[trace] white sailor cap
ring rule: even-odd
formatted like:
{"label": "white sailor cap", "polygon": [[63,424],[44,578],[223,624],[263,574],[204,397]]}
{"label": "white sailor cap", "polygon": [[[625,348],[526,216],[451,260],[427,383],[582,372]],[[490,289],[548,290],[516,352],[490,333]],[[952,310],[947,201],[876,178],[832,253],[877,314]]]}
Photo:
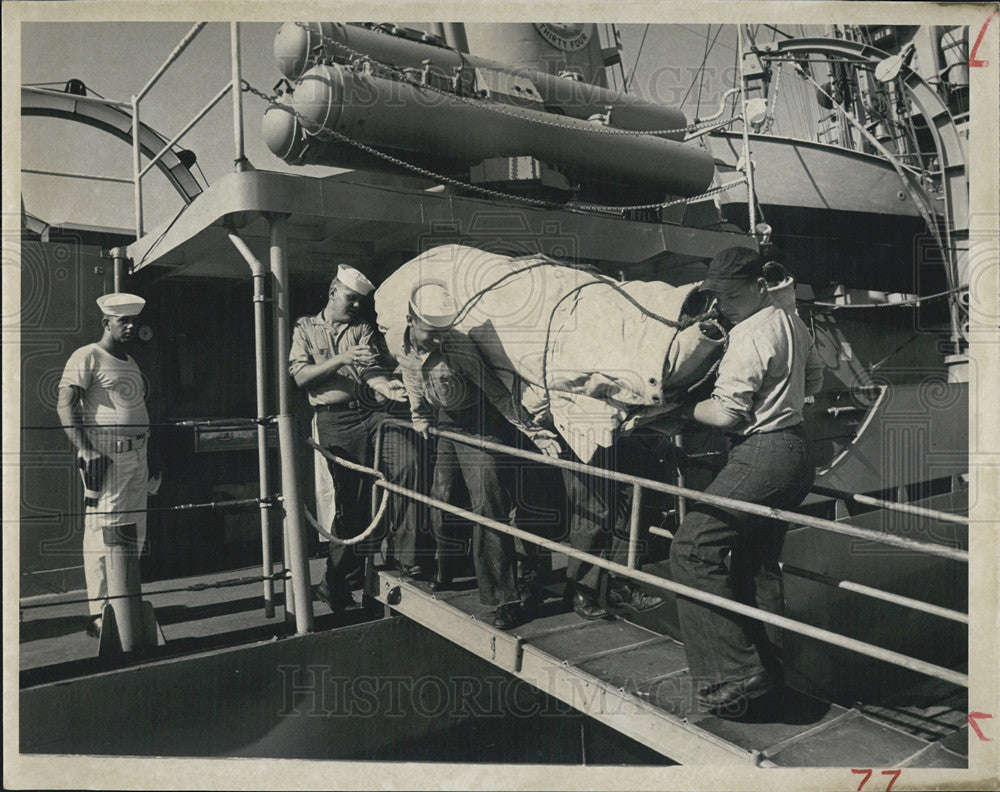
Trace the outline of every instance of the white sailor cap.
{"label": "white sailor cap", "polygon": [[98,297],[96,302],[103,314],[111,316],[135,316],[141,312],[146,303],[145,299],[134,294],[115,292]]}
{"label": "white sailor cap", "polygon": [[456,318],[458,311],[455,301],[443,281],[435,280],[427,280],[418,284],[411,293],[409,307],[412,316],[435,328],[443,329],[451,326]]}
{"label": "white sailor cap", "polygon": [[341,264],[338,267],[336,279],[349,288],[363,296],[370,294],[375,288],[374,284],[360,271],[350,266]]}

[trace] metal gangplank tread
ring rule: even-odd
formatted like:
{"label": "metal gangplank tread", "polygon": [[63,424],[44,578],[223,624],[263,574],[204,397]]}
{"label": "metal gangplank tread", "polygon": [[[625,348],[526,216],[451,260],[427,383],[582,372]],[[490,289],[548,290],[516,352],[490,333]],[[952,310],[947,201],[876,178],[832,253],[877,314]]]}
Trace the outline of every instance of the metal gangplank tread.
{"label": "metal gangplank tread", "polygon": [[746,763],[764,766],[967,767],[967,735],[942,717],[937,732],[925,731],[926,739],[894,723],[891,708],[850,709],[789,689],[778,712],[769,712],[755,719],[727,720],[713,716],[698,706],[681,642],[621,619],[588,621],[562,610],[559,600],[547,600],[533,620],[510,631],[500,631],[486,622],[491,609],[480,604],[474,581],[455,591],[433,593],[426,584],[381,570],[377,598],[383,604],[568,705],[681,764]]}

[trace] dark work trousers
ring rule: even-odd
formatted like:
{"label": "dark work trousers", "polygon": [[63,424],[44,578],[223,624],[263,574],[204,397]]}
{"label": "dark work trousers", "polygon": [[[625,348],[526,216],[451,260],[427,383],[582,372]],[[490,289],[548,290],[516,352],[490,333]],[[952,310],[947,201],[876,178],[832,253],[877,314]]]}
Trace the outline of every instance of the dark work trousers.
{"label": "dark work trousers", "polygon": [[[511,502],[510,489],[514,479],[510,461],[469,445],[438,437],[430,497],[452,504],[454,488],[460,476],[469,495],[471,512],[504,523],[510,523]],[[517,564],[513,537],[474,523],[472,530],[472,553],[478,584],[480,602],[485,605],[496,606],[520,601],[516,577]],[[465,434],[496,443],[508,443],[502,424],[503,418],[483,400],[467,409],[454,411],[438,410],[436,422],[439,429]],[[431,523],[436,541],[439,570],[446,577],[450,576],[450,566],[461,545],[446,527],[441,510],[431,508]]]}
{"label": "dark work trousers", "polygon": [[[778,614],[783,608],[783,587],[778,563],[788,524],[689,500],[689,510],[673,540],[669,557],[673,581]],[[779,671],[778,647],[770,640],[762,622],[678,596],[677,604],[681,631],[691,674],[701,691],[721,682],[749,678],[764,669],[773,674]],[[778,508],[793,508],[799,505],[811,487],[815,472],[809,460],[801,427],[731,439],[727,464],[704,491],[709,494],[734,498]]]}
{"label": "dark work trousers", "polygon": [[[563,479],[566,490],[569,516],[569,543],[574,548],[622,565],[627,564],[630,514],[633,496],[632,487],[603,477],[586,475],[563,469]],[[658,452],[665,450],[659,445],[668,441],[662,434],[638,430],[632,434],[619,437],[609,448],[599,448],[588,464],[607,470],[656,479],[662,478],[662,470],[657,468]],[[566,569],[567,582],[588,598],[599,599],[606,594],[607,573],[602,568],[570,556]],[[572,461],[581,461],[571,455]]]}
{"label": "dark work trousers", "polygon": [[[412,500],[393,494],[387,494],[389,501],[384,521],[369,538],[358,544],[349,546],[330,542],[327,562],[326,581],[332,595],[341,597],[362,584],[364,559],[377,553],[387,532],[391,532],[398,556],[414,551],[419,524],[420,509]],[[385,416],[383,412],[373,412],[362,408],[333,412],[318,412],[317,417],[317,431],[320,444],[330,452],[347,460],[370,466],[374,460],[374,449],[378,428]],[[371,522],[372,477],[346,468],[328,460],[336,495],[334,526],[335,535],[341,538],[350,538],[363,532]],[[381,468],[389,481],[415,490],[418,483],[418,454],[411,432],[387,426],[383,433],[381,452]]]}

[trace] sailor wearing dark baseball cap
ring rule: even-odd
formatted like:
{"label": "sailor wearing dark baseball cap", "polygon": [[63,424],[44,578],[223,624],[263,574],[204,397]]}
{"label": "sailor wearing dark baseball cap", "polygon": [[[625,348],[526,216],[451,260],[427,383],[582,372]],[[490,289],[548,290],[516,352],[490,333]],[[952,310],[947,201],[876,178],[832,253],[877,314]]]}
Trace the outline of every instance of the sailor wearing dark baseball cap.
{"label": "sailor wearing dark baseball cap", "polygon": [[[784,509],[797,507],[810,489],[814,476],[802,430],[804,397],[820,391],[824,370],[807,328],[795,314],[779,307],[770,296],[760,255],[747,247],[732,247],[714,256],[700,288],[715,294],[721,314],[733,325],[711,397],[685,409],[685,417],[728,432],[730,449],[727,463],[705,492]],[[781,578],[778,564],[787,524],[695,503],[678,528],[670,550],[671,575],[674,581],[729,599],[743,601],[755,590],[758,607],[775,612],[781,608]],[[770,641],[761,622],[705,606],[694,600],[678,598],[679,622],[692,678],[698,682],[698,701],[709,710],[726,717],[745,712],[748,700],[769,698],[783,688],[783,675],[777,649]]]}
{"label": "sailor wearing dark baseball cap", "polygon": [[710,263],[706,277],[699,288],[704,291],[719,293],[727,293],[739,288],[742,284],[755,281],[763,276],[763,261],[759,253],[749,248],[733,247],[721,251]]}

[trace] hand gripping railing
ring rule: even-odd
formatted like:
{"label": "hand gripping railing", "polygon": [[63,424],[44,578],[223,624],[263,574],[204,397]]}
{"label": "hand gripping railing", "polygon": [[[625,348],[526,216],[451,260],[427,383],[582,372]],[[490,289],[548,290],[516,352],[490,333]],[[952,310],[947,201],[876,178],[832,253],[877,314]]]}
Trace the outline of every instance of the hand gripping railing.
{"label": "hand gripping railing", "polygon": [[[969,685],[968,675],[824,629],[769,612],[607,560],[438,500],[385,480],[374,467],[364,471],[376,477],[374,487],[383,489],[556,552],[578,559],[639,582],[800,634],[814,639],[965,687]],[[587,475],[611,479],[634,486],[633,510],[630,522],[630,546],[636,542],[639,522],[637,515],[641,502],[640,492],[644,488],[749,513],[902,547],[959,561],[968,562],[967,552],[883,534],[879,532],[692,490],[626,474],[605,470],[581,463],[548,457],[543,454],[525,451],[460,433],[431,429],[432,434],[486,450],[566,469]],[[376,451],[376,467],[384,427],[413,428],[409,422],[388,418],[380,425]],[[317,447],[321,454],[337,463],[338,458],[324,449]],[[897,605],[910,606],[901,598],[894,598]],[[933,613],[934,606],[918,608]],[[630,561],[636,552],[630,547]]]}

